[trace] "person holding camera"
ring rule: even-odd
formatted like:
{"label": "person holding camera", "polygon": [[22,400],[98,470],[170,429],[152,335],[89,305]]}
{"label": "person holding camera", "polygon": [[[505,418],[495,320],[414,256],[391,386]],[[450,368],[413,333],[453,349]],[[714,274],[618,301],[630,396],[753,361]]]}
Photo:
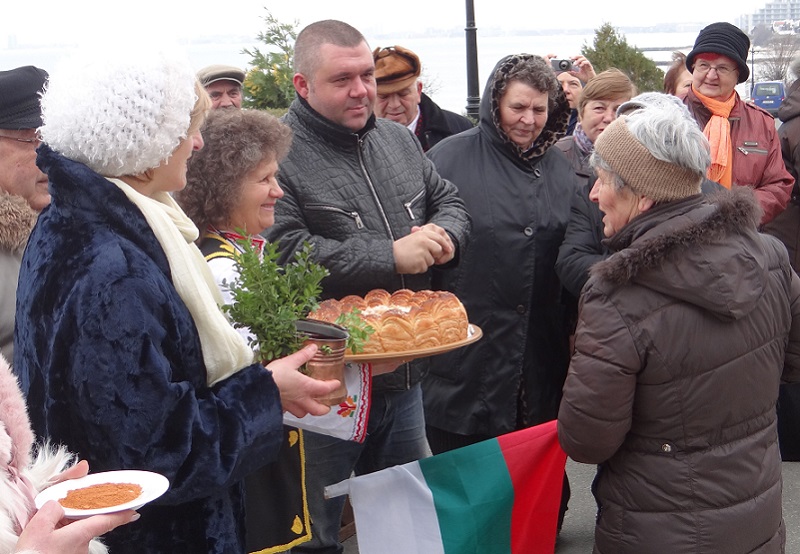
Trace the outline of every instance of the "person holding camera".
{"label": "person holding camera", "polygon": [[553,267],[570,215],[570,203],[579,181],[566,157],[554,145],[566,130],[570,108],[549,61],[536,55],[518,54],[502,58],[492,72],[482,96],[477,127],[445,139],[428,152],[441,176],[455,184],[472,217],[473,230],[468,247],[462,250],[459,267],[435,276],[435,287],[453,291],[464,303],[471,320],[483,329],[486,337],[472,345],[431,359],[431,369],[422,383],[429,444],[436,454],[555,419],[569,360],[568,331],[560,284]]}
{"label": "person holding camera", "polygon": [[568,136],[572,135],[578,121],[578,112],[577,107],[583,88],[588,81],[596,75],[595,71],[590,61],[582,55],[573,56],[567,59],[559,59],[553,54],[549,54],[545,57],[550,63],[569,103],[570,110],[570,116],[566,134]]}

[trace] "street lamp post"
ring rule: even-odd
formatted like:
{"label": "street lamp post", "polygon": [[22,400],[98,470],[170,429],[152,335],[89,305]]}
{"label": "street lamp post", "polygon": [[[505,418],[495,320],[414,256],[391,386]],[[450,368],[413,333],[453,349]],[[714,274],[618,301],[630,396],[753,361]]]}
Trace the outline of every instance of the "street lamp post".
{"label": "street lamp post", "polygon": [[751,78],[751,82],[750,97],[752,97],[754,88],[754,74],[755,76],[754,67],[754,62],[755,46],[751,44],[751,69],[750,74]]}
{"label": "street lamp post", "polygon": [[466,34],[467,82],[467,102],[466,109],[467,115],[475,120],[478,120],[479,110],[479,85],[477,51],[477,43],[474,8],[474,0],[466,0],[466,26],[465,30]]}

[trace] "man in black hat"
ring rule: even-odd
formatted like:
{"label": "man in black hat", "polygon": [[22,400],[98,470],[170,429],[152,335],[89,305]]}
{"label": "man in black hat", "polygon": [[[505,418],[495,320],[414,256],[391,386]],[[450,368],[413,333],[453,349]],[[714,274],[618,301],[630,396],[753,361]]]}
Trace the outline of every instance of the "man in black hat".
{"label": "man in black hat", "polygon": [[749,76],[749,69],[746,63],[750,42],[746,34],[730,23],[718,21],[701,30],[686,61],[687,68],[692,74],[692,86],[684,100],[691,113],[701,127],[711,146],[712,162],[707,177],[730,189],[734,185],[752,187],[763,210],[761,225],[768,223],[784,210],[789,200],[794,180],[784,167],[780,146],[773,117],[767,112],[749,103],[742,101],[735,89],[736,84],[745,82]]}
{"label": "man in black hat", "polygon": [[373,51],[377,89],[375,113],[378,117],[389,119],[408,127],[415,135],[421,143],[423,150],[427,151],[444,138],[472,128],[472,122],[465,117],[441,108],[422,91],[423,84],[420,79],[421,65],[418,56],[413,52],[400,46],[377,48]]}
{"label": "man in black hat", "polygon": [[212,103],[212,109],[223,108],[241,108],[243,85],[245,77],[245,72],[237,67],[225,65],[215,64],[201,69],[197,74],[198,79],[210,96]]}
{"label": "man in black hat", "polygon": [[47,176],[39,170],[36,164],[36,149],[39,143],[36,129],[42,125],[39,95],[47,78],[47,72],[32,66],[25,66],[6,71],[0,71],[0,352],[9,360],[13,358],[13,332],[17,282],[23,249],[38,214],[50,201]]}

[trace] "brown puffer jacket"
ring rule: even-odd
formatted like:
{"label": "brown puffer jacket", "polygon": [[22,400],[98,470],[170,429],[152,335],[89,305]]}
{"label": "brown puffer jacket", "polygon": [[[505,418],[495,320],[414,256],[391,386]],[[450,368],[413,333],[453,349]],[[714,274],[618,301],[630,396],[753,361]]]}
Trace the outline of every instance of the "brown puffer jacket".
{"label": "brown puffer jacket", "polygon": [[775,407],[781,378],[800,381],[800,281],[790,267],[784,247],[774,238],[755,232],[760,213],[750,190],[742,189],[713,198],[698,196],[657,206],[634,219],[610,240],[614,255],[594,267],[582,297],[576,344],[559,413],[559,437],[563,448],[576,461],[601,464],[594,488],[599,507],[595,539],[595,553],[781,553],[786,539],[781,510],[781,468],[777,441]]}

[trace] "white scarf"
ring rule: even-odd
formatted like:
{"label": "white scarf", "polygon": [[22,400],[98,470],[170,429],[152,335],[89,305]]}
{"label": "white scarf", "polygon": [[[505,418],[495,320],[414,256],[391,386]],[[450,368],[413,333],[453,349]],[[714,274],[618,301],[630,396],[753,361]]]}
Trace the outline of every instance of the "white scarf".
{"label": "white scarf", "polygon": [[168,193],[159,191],[149,198],[119,179],[108,179],[124,192],[130,201],[139,208],[164,251],[171,270],[173,284],[191,314],[198,332],[207,373],[207,382],[210,386],[229,377],[241,369],[253,363],[254,354],[241,336],[232,326],[219,307],[222,303],[222,299],[207,263],[194,242],[199,236],[197,228]]}

